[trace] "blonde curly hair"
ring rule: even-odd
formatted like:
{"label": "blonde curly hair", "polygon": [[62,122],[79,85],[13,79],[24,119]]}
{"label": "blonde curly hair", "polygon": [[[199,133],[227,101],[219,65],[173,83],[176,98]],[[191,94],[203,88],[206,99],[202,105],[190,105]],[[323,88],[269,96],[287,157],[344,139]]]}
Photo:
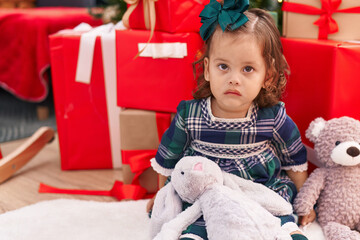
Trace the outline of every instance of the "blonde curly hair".
{"label": "blonde curly hair", "polygon": [[[267,75],[267,79],[264,84],[265,87],[261,89],[254,101],[261,107],[269,107],[278,103],[285,89],[287,80],[285,76],[289,74],[289,67],[283,54],[283,50],[280,38],[280,34],[271,15],[264,10],[253,8],[243,13],[248,17],[249,21],[237,29],[233,31],[226,29],[225,31],[235,35],[242,34],[252,34],[262,48],[262,54],[265,60]],[[196,99],[206,98],[212,95],[210,88],[210,83],[204,79],[203,68],[204,70],[204,58],[209,57],[209,52],[214,33],[206,41],[204,47],[204,53],[198,61],[194,62],[193,66],[194,70],[194,75],[197,76],[197,87],[192,96]],[[215,31],[220,31],[219,25]]]}

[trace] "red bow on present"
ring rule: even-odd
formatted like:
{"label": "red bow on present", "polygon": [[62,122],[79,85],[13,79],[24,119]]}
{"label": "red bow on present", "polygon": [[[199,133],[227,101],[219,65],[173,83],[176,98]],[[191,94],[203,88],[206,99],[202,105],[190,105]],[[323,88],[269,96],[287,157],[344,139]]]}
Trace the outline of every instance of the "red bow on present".
{"label": "red bow on present", "polygon": [[338,32],[339,28],[337,23],[332,17],[332,13],[360,13],[360,7],[356,7],[338,10],[342,0],[321,0],[322,5],[321,9],[311,6],[303,4],[286,2],[283,2],[282,10],[285,11],[304,14],[315,15],[320,15],[320,18],[313,23],[318,26],[319,26],[319,30],[318,39],[327,39],[329,34],[333,33]]}

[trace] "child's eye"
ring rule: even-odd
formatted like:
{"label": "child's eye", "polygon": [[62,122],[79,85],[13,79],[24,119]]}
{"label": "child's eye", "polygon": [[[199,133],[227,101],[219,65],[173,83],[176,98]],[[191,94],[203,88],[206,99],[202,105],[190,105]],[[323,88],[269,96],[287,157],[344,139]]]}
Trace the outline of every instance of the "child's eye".
{"label": "child's eye", "polygon": [[250,66],[246,66],[245,68],[244,66],[244,70],[243,68],[244,72],[247,72],[248,73],[253,71],[254,69],[254,68]]}
{"label": "child's eye", "polygon": [[218,67],[220,70],[224,71],[228,69],[228,66],[225,64],[219,64]]}

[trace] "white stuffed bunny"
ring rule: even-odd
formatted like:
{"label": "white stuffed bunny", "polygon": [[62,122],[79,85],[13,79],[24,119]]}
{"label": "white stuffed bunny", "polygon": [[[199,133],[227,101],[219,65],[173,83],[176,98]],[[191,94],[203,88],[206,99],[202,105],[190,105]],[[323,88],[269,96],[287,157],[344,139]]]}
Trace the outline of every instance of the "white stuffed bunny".
{"label": "white stuffed bunny", "polygon": [[[288,215],[292,213],[292,206],[276,193],[264,186],[222,171],[216,163],[204,157],[183,157],[176,165],[171,175],[171,181],[159,191],[156,197],[152,213],[151,222],[151,237],[155,240],[177,240],[183,230],[198,219],[202,214],[205,221],[209,240],[230,240],[234,239],[239,240],[262,240],[292,240],[289,233],[294,229],[286,229],[281,227],[280,219],[274,216]],[[182,200],[194,204],[182,212]]]}

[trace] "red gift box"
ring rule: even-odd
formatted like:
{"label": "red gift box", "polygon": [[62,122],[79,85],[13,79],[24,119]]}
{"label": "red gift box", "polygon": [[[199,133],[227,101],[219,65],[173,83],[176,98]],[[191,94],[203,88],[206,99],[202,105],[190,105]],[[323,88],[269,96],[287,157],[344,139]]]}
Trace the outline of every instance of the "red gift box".
{"label": "red gift box", "polygon": [[[56,116],[61,158],[61,167],[63,170],[78,169],[96,169],[120,167],[121,165],[119,126],[114,126],[110,119],[118,123],[118,117],[108,117],[108,114],[120,113],[120,109],[116,104],[116,81],[110,82],[105,82],[105,78],[110,79],[106,74],[105,64],[103,64],[103,53],[100,37],[93,36],[94,41],[96,38],[93,55],[93,59],[90,63],[89,83],[76,81],[77,70],[80,44],[81,38],[80,34],[65,34],[59,33],[50,36],[51,65],[55,107],[55,112]],[[109,98],[110,94],[108,89],[114,89],[113,104]],[[115,48],[115,34],[113,36],[113,48]],[[113,60],[115,62],[115,49],[113,49]],[[111,57],[104,57],[104,61],[109,59],[111,63]],[[89,52],[93,49],[84,49],[85,53]],[[114,140],[114,136],[118,136],[118,140]],[[116,73],[114,73],[113,79],[116,79]],[[84,74],[84,70],[79,72]]]}
{"label": "red gift box", "polygon": [[[133,30],[127,30],[123,31],[116,31],[117,72],[118,76],[118,105],[122,107],[156,111],[171,112],[176,112],[176,107],[181,100],[192,99],[192,91],[196,86],[196,82],[194,78],[192,64],[196,59],[196,55],[203,45],[203,41],[198,33],[179,33],[173,34],[161,32],[155,32],[150,42],[150,44],[146,45],[149,35],[149,31]],[[133,59],[137,54],[145,45],[146,47],[139,57]]]}
{"label": "red gift box", "polygon": [[352,117],[356,119],[360,119],[360,96],[359,92],[360,84],[360,48],[360,44],[345,42],[309,39],[296,39],[282,38],[282,42],[284,50],[284,54],[289,64],[291,73],[289,77],[286,91],[283,99],[286,105],[288,114],[290,115],[298,126],[305,142],[311,144],[305,137],[305,131],[308,127],[311,121],[318,117],[322,117],[328,119],[344,116]]}
{"label": "red gift box", "polygon": [[126,26],[132,29],[151,29],[151,21],[154,21],[155,25],[154,31],[163,31],[172,33],[177,32],[199,32],[200,26],[201,26],[199,14],[203,10],[205,5],[210,2],[207,0],[162,0],[158,1],[148,0],[139,0],[130,2],[135,3],[128,5],[128,9],[123,18],[123,21]]}

